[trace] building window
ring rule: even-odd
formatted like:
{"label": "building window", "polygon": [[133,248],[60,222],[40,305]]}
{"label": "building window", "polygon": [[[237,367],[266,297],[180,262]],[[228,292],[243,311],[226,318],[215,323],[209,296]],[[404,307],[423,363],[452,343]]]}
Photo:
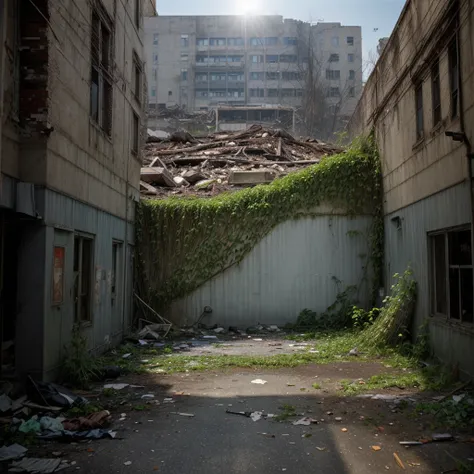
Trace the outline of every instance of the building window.
{"label": "building window", "polygon": [[349,80],[354,80],[355,78],[355,72],[354,70],[350,70],[349,73]]}
{"label": "building window", "polygon": [[301,73],[292,71],[286,71],[281,73],[282,75],[282,80],[286,81],[297,80],[301,80]]}
{"label": "building window", "polygon": [[266,62],[269,63],[278,63],[279,57],[278,55],[266,55]]}
{"label": "building window", "polygon": [[340,96],[340,92],[339,87],[330,87],[328,91],[328,96],[331,97],[338,97]]}
{"label": "building window", "polygon": [[349,97],[355,97],[355,86],[354,88],[353,86],[349,88]]}
{"label": "building window", "polygon": [[279,80],[280,73],[278,72],[266,72],[266,79],[269,80]]}
{"label": "building window", "polygon": [[263,45],[263,41],[262,38],[261,38],[254,37],[250,38],[250,45],[253,46],[259,46]]}
{"label": "building window", "polygon": [[267,97],[278,97],[278,89],[267,89]]}
{"label": "building window", "polygon": [[336,36],[331,38],[331,45],[335,47],[338,47],[339,45],[339,37]]}
{"label": "building window", "polygon": [[350,63],[354,62],[355,58],[354,54],[350,53],[348,55],[348,62],[352,62]]}
{"label": "building window", "polygon": [[139,151],[139,145],[140,139],[139,141],[140,133],[140,120],[138,115],[133,111],[132,112],[132,136],[131,151],[134,155],[138,155]]}
{"label": "building window", "polygon": [[96,122],[105,133],[110,136],[112,131],[112,41],[110,28],[104,20],[106,14],[95,9],[92,18],[91,53],[91,86],[90,90],[91,102],[91,119]]}
{"label": "building window", "polygon": [[330,69],[326,70],[326,79],[329,80],[336,80],[340,79],[340,71],[338,70],[328,70]]}
{"label": "building window", "polygon": [[329,62],[339,62],[339,54],[331,54],[329,58]]}
{"label": "building window", "polygon": [[196,41],[196,45],[199,46],[208,46],[209,44],[209,39],[207,38],[197,38]]}
{"label": "building window", "polygon": [[262,88],[255,88],[249,90],[250,94],[250,97],[264,97],[264,89]]}
{"label": "building window", "polygon": [[354,44],[354,37],[350,36],[349,35],[346,39],[347,45],[349,45],[353,46]]}
{"label": "building window", "polygon": [[181,80],[183,81],[187,81],[188,79],[188,70],[186,69],[181,69]]}
{"label": "building window", "polygon": [[183,48],[188,48],[189,46],[189,36],[187,35],[181,35],[180,42],[180,46]]}
{"label": "building window", "polygon": [[206,73],[199,73],[195,75],[195,78],[196,82],[207,82],[208,80],[208,74]]}
{"label": "building window", "polygon": [[297,56],[295,55],[284,54],[280,55],[279,61],[282,63],[296,63],[297,61]]}
{"label": "building window", "polygon": [[250,80],[264,80],[264,72],[250,72]]}
{"label": "building window", "polygon": [[237,38],[227,38],[227,42],[228,46],[244,46],[244,39],[240,37],[235,37]]}
{"label": "building window", "polygon": [[76,235],[74,241],[74,312],[75,322],[89,322],[92,320],[91,307],[93,268],[93,238]]}
{"label": "building window", "polygon": [[181,61],[188,61],[188,54],[186,53],[181,53],[180,57],[181,59]]}
{"label": "building window", "polygon": [[151,90],[151,95],[152,97],[156,97],[156,87],[152,87]]}
{"label": "building window", "polygon": [[154,33],[156,34],[153,34],[153,45],[158,45],[159,38],[159,34],[158,33]]}
{"label": "building window", "polygon": [[152,81],[157,81],[157,68],[153,68],[152,71]]}
{"label": "building window", "polygon": [[296,37],[284,37],[283,40],[283,44],[288,46],[291,45],[295,45],[295,47],[298,43],[298,41]]}
{"label": "building window", "polygon": [[423,137],[424,128],[423,119],[423,93],[422,82],[416,86],[415,91],[415,98],[416,120],[416,139],[419,140]]}
{"label": "building window", "polygon": [[121,253],[122,243],[113,241],[112,246],[112,262],[111,285],[111,305],[114,306],[116,301],[117,296],[118,284],[120,278],[121,260]]}
{"label": "building window", "polygon": [[209,43],[212,46],[225,46],[226,44],[226,38],[210,38]]}
{"label": "building window", "polygon": [[158,65],[158,53],[153,53],[153,63],[154,65]]}
{"label": "building window", "polygon": [[140,102],[141,101],[142,85],[142,67],[141,62],[137,54],[134,51],[133,56],[133,70],[132,87],[135,98]]}
{"label": "building window", "polygon": [[134,16],[135,24],[137,27],[138,28],[140,27],[141,13],[141,0],[135,0],[134,12]]}
{"label": "building window", "polygon": [[431,304],[432,314],[440,315],[462,322],[473,322],[473,274],[471,240],[471,232],[469,228],[462,228],[433,234],[429,236],[431,264],[430,272],[431,288]]}
{"label": "building window", "polygon": [[250,55],[250,61],[253,63],[263,63],[263,55]]}
{"label": "building window", "polygon": [[437,125],[441,120],[441,99],[440,86],[439,63],[439,59],[436,59],[435,63],[431,66],[431,78],[432,98],[433,120],[433,126]]}
{"label": "building window", "polygon": [[265,40],[265,45],[270,46],[274,46],[278,44],[278,37],[266,37]]}
{"label": "building window", "polygon": [[448,48],[449,70],[450,95],[451,99],[451,117],[453,118],[457,117],[458,113],[458,98],[459,76],[458,43],[457,34],[454,38],[450,43]]}

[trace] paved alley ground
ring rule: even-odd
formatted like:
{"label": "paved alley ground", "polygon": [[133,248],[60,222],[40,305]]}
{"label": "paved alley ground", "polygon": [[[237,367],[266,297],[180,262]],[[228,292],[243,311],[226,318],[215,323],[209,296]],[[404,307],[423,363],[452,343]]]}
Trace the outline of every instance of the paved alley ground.
{"label": "paved alley ground", "polygon": [[[128,375],[114,381],[144,386],[140,388],[127,387],[114,392],[113,429],[118,431],[117,439],[73,444],[52,443],[40,448],[44,455],[61,452],[61,457],[75,463],[68,471],[95,473],[136,473],[159,472],[171,474],[252,473],[374,473],[410,471],[416,473],[456,472],[456,460],[464,460],[474,457],[474,444],[469,443],[467,435],[462,435],[454,441],[426,444],[405,448],[398,442],[430,437],[434,431],[430,419],[416,416],[414,406],[425,394],[395,388],[351,396],[341,395],[341,380],[363,381],[374,375],[398,371],[385,366],[381,361],[360,362],[355,358],[346,362],[304,365],[292,368],[268,369],[237,368],[220,371],[192,371],[168,375],[162,374]],[[274,352],[278,341],[255,341],[260,343],[229,342],[231,352],[243,347],[249,355],[253,346],[259,354],[263,346]],[[262,418],[256,421],[244,416],[227,413],[227,410],[239,412],[262,412]],[[307,426],[292,424],[305,416],[317,421]],[[222,351],[223,346],[212,347],[213,352]],[[257,379],[264,380],[264,384],[251,383]],[[284,342],[282,350],[288,350],[288,344]],[[403,468],[397,462],[394,453],[398,456]]]}

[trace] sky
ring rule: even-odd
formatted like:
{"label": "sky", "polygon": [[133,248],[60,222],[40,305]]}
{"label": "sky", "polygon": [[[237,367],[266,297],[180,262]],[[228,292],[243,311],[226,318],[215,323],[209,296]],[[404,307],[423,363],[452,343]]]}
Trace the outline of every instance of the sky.
{"label": "sky", "polygon": [[218,0],[180,0],[176,2],[163,2],[157,0],[158,15],[204,15],[249,14],[258,14],[281,15],[286,18],[315,22],[321,21],[330,22],[339,22],[343,25],[358,26],[362,27],[363,60],[369,68],[370,59],[374,57],[379,38],[389,36],[402,10],[405,0]]}

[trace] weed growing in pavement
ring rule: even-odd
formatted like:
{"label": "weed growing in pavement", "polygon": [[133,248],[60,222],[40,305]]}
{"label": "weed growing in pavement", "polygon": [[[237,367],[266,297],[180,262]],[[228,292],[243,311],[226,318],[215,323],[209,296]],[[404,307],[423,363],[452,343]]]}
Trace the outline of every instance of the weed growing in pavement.
{"label": "weed growing in pavement", "polygon": [[322,388],[320,384],[318,383],[313,383],[312,386],[314,389],[319,390]]}
{"label": "weed growing in pavement", "polygon": [[275,422],[276,421],[285,421],[297,415],[295,406],[290,405],[286,404],[278,408],[282,411],[280,413],[274,417]]}

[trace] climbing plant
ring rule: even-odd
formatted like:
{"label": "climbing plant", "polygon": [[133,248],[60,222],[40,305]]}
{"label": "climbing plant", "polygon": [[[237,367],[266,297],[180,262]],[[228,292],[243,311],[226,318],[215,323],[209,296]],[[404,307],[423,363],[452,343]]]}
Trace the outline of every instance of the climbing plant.
{"label": "climbing plant", "polygon": [[[356,139],[346,151],[337,155],[323,158],[320,163],[267,184],[235,192],[222,194],[211,198],[189,197],[174,197],[158,200],[141,200],[137,210],[137,290],[155,309],[162,309],[172,301],[187,294],[230,266],[238,264],[253,247],[276,226],[284,221],[310,215],[316,206],[326,202],[335,208],[344,210],[348,215],[369,214],[374,216],[370,238],[372,273],[377,280],[381,275],[383,227],[381,211],[381,192],[379,159],[373,136]],[[379,286],[379,282],[374,282],[374,292]]]}

